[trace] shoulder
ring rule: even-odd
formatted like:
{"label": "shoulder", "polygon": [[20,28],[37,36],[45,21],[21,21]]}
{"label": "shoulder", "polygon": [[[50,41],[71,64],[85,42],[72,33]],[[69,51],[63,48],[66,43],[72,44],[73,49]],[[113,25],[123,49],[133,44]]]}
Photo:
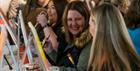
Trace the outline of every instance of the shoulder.
{"label": "shoulder", "polygon": [[92,43],[93,42],[89,41],[82,50],[80,54],[77,66],[77,68],[83,71],[85,71],[88,65],[89,58],[91,45]]}
{"label": "shoulder", "polygon": [[81,55],[85,56],[86,55],[87,57],[87,53],[89,56],[90,52],[90,49],[92,44],[92,40],[88,42],[84,47],[81,52]]}
{"label": "shoulder", "polygon": [[78,57],[86,60],[87,59],[88,60],[90,52],[90,48],[91,48],[92,41],[89,41],[84,47],[83,49],[82,47],[82,50],[80,54],[80,57]]}
{"label": "shoulder", "polygon": [[92,40],[90,39],[84,46],[83,50],[85,50],[90,49],[92,44]]}

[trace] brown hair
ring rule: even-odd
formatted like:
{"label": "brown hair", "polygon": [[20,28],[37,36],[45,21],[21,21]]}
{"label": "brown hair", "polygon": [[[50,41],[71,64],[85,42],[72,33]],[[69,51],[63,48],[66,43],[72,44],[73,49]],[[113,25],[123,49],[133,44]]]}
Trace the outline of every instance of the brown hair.
{"label": "brown hair", "polygon": [[128,28],[135,28],[140,27],[140,0],[134,0],[131,4],[127,14],[126,15],[126,24]]}
{"label": "brown hair", "polygon": [[[126,28],[124,20],[121,13],[120,12],[118,8],[117,8],[113,5],[109,3],[104,3],[102,4],[96,8],[95,8],[93,12],[94,12],[95,23],[97,24],[97,29],[93,42],[91,49],[90,59],[89,62],[89,66],[88,70],[93,71],[132,71],[133,69],[140,69],[140,59],[137,54],[135,50],[131,40],[128,33],[127,28]],[[132,67],[132,65],[133,64],[136,66]],[[134,70],[136,71],[138,70]]]}
{"label": "brown hair", "polygon": [[53,1],[56,11],[58,16],[57,23],[61,23],[63,12],[64,14],[64,10],[67,4],[68,4],[67,0],[49,0],[48,5],[50,1]]}
{"label": "brown hair", "polygon": [[63,23],[66,35],[66,39],[68,42],[72,42],[73,40],[70,36],[70,34],[67,28],[67,15],[69,10],[75,10],[79,12],[85,19],[85,26],[83,30],[83,31],[89,27],[89,23],[88,25],[89,19],[89,13],[86,3],[81,1],[74,1],[70,2],[66,7],[63,15]]}

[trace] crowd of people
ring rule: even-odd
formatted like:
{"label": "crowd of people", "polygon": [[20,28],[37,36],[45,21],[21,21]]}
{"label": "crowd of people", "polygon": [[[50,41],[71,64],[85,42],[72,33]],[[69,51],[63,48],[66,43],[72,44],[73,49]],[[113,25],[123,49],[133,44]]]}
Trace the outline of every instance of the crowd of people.
{"label": "crowd of people", "polygon": [[[27,0],[26,4],[22,6],[23,17],[26,27],[26,31],[29,36],[30,30],[28,24],[29,21],[32,22],[35,27],[40,39],[42,43],[43,48],[46,55],[46,57],[49,61],[51,65],[49,68],[50,71],[140,71],[140,0]],[[38,63],[31,64],[29,65],[33,67],[31,68],[26,68],[29,70],[41,71],[43,70],[38,61]],[[19,10],[9,9],[7,16],[9,19],[13,18],[17,19],[15,14]],[[9,11],[14,10],[14,15]],[[32,52],[36,54],[38,53],[34,52]],[[14,9],[17,9],[17,5],[16,8]]]}

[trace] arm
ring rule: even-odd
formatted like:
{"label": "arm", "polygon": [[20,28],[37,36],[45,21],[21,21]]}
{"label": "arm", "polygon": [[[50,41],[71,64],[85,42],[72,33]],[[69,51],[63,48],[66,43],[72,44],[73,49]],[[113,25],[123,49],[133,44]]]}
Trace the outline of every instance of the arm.
{"label": "arm", "polygon": [[59,44],[57,40],[57,37],[53,31],[50,27],[45,27],[44,30],[45,37],[47,38],[46,41],[47,39],[47,44],[45,45],[47,45],[44,49],[48,56],[56,63],[57,56],[57,52],[58,44]]}

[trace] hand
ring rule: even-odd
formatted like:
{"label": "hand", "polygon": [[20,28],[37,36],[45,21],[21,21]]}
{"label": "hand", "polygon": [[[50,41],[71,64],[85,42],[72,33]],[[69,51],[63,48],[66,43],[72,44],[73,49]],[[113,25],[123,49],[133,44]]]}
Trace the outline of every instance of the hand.
{"label": "hand", "polygon": [[42,27],[46,25],[47,23],[48,22],[45,14],[39,14],[37,17],[37,21]]}
{"label": "hand", "polygon": [[45,37],[46,38],[48,39],[48,38],[53,31],[51,27],[46,27],[43,29]]}
{"label": "hand", "polygon": [[17,8],[19,7],[19,3],[18,0],[12,0],[10,4],[9,10],[8,14],[9,12],[9,18],[12,17],[14,17],[14,19],[17,15]]}
{"label": "hand", "polygon": [[34,64],[27,64],[23,65],[25,66],[27,71],[42,71],[42,70],[39,66],[39,62],[37,58],[37,62],[36,60]]}
{"label": "hand", "polygon": [[25,66],[27,71],[41,71],[41,69],[38,64],[27,64],[23,65]]}
{"label": "hand", "polygon": [[47,27],[43,29],[45,30],[44,31],[45,37],[47,41],[51,42],[52,46],[53,49],[57,51],[57,49],[59,42],[57,40],[57,36],[54,32],[51,27]]}

